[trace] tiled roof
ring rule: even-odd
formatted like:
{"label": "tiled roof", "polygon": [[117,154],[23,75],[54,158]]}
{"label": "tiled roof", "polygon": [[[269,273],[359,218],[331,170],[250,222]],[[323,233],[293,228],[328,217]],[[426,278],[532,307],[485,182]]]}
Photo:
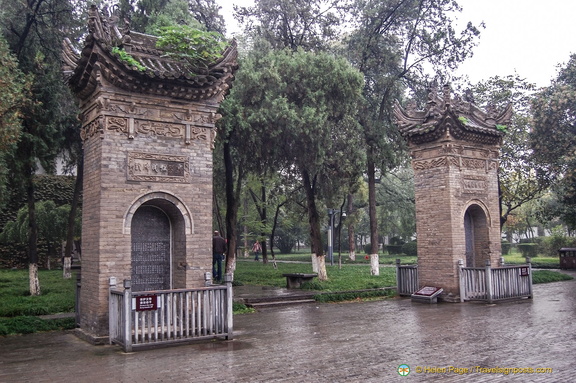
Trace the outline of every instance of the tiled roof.
{"label": "tiled roof", "polygon": [[444,86],[442,98],[434,88],[430,91],[426,107],[422,110],[417,110],[413,103],[404,108],[397,102],[394,107],[394,113],[400,132],[405,139],[415,144],[434,141],[449,134],[460,140],[490,144],[496,144],[500,142],[504,134],[498,127],[508,124],[512,114],[512,109],[510,103],[502,112],[498,112],[491,108],[487,111],[482,111],[475,105],[458,97],[451,98],[449,86]]}
{"label": "tiled roof", "polygon": [[[224,51],[219,59],[201,68],[193,67],[187,62],[168,57],[165,52],[156,48],[157,37],[118,28],[115,17],[103,17],[93,5],[89,17],[89,32],[81,51],[77,52],[69,40],[65,41],[63,59],[64,72],[73,91],[81,98],[86,97],[96,89],[97,72],[114,85],[125,90],[188,100],[208,100],[214,98],[221,100],[231,86],[237,66],[237,50],[235,41],[232,41]],[[111,50],[116,46],[125,50],[139,65],[131,65]]]}

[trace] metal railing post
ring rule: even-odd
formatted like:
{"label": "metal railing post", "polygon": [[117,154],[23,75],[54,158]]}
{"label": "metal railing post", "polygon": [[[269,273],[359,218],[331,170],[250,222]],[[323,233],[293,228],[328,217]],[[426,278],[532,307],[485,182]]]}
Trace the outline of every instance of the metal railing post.
{"label": "metal railing post", "polygon": [[401,284],[400,267],[401,261],[400,259],[396,259],[396,276],[397,288],[397,292],[399,295],[403,293],[403,288]]}
{"label": "metal railing post", "polygon": [[464,280],[465,278],[463,268],[463,264],[464,264],[462,259],[459,259],[458,262],[459,277],[460,301],[462,303],[465,301],[466,295],[465,281]]}
{"label": "metal railing post", "polygon": [[532,276],[532,272],[531,259],[530,257],[526,257],[526,259],[528,263],[528,271],[529,277],[528,275],[529,281],[529,298],[532,299],[533,297],[533,288],[532,283],[533,285]]}
{"label": "metal railing post", "polygon": [[132,352],[132,327],[131,320],[132,322],[132,317],[131,313],[132,309],[131,284],[131,280],[125,279],[123,284],[124,288],[123,300],[124,316],[123,315],[124,323],[123,339],[124,341],[124,352]]}
{"label": "metal railing post", "polygon": [[226,284],[226,295],[227,299],[226,306],[226,321],[227,335],[226,339],[231,340],[233,339],[233,297],[232,278],[232,274],[224,274],[224,281]]}
{"label": "metal railing post", "polygon": [[112,295],[111,291],[116,288],[117,282],[116,277],[109,277],[109,315],[108,319],[109,321],[109,344],[112,344],[114,339],[117,335],[117,326],[118,310],[114,301],[115,298]]}
{"label": "metal railing post", "polygon": [[493,296],[492,275],[492,271],[491,267],[490,260],[487,260],[486,263],[485,270],[485,274],[486,290],[488,302],[491,303],[493,302]]}

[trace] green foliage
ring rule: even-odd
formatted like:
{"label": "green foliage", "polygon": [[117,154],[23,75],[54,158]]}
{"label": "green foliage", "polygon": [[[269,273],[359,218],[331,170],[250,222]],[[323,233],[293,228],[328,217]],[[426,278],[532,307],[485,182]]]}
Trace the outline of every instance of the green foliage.
{"label": "green foliage", "polygon": [[314,299],[319,302],[336,302],[358,300],[363,300],[379,298],[383,298],[392,297],[396,295],[395,289],[380,289],[380,290],[349,292],[331,293],[314,295]]}
{"label": "green foliage", "polygon": [[0,303],[0,317],[10,317],[42,315],[61,313],[73,312],[75,303],[75,276],[71,279],[62,279],[62,270],[39,270],[39,278],[42,285],[42,295],[38,296],[31,296],[29,293],[29,278],[27,270],[0,270]]}
{"label": "green foliage", "polygon": [[519,223],[515,217],[521,216],[523,207],[540,197],[546,188],[546,184],[538,184],[536,175],[540,165],[530,155],[531,151],[528,137],[531,126],[530,103],[535,89],[535,85],[516,75],[503,76],[505,77],[496,76],[473,85],[472,90],[476,104],[486,109],[490,106],[502,111],[508,104],[512,105],[513,115],[508,125],[497,125],[496,129],[506,134],[503,138],[499,164],[499,181],[502,212],[501,224],[507,223],[511,219],[509,229]]}
{"label": "green foliage", "polygon": [[413,241],[409,242],[405,243],[407,244],[402,245],[402,253],[403,253],[408,256],[417,256],[417,243],[416,241]]}
{"label": "green foliage", "polygon": [[533,119],[533,126],[530,136],[534,158],[545,168],[537,172],[541,183],[552,183],[555,194],[555,204],[550,204],[544,207],[542,217],[551,220],[559,217],[570,230],[576,230],[576,131],[573,124],[576,119],[576,54],[573,54],[567,64],[559,72],[557,79],[548,87],[543,89],[537,94],[532,103]]}
{"label": "green foliage", "polygon": [[[70,205],[64,205],[57,207],[53,201],[41,201],[36,204],[36,216],[38,227],[38,235],[40,239],[50,243],[58,244],[66,238],[68,218],[70,211]],[[26,206],[19,210],[16,221],[8,222],[0,235],[0,241],[4,242],[18,242],[25,243],[28,238],[29,222],[28,207]],[[76,233],[80,233],[80,217],[78,216],[76,220]]]}
{"label": "green foliage", "polygon": [[222,53],[226,46],[222,36],[216,32],[207,32],[185,25],[172,25],[159,28],[159,38],[156,43],[157,47],[166,51],[168,56],[172,57],[179,60],[184,60],[188,62],[194,70],[198,70],[221,57]]}
{"label": "green foliage", "polygon": [[386,249],[388,253],[388,254],[393,255],[401,254],[402,252],[403,245],[386,245]]}
{"label": "green foliage", "polygon": [[[51,200],[58,206],[72,203],[72,201],[76,177],[71,176],[37,175],[33,177],[34,187],[34,197],[36,201],[42,201]],[[0,230],[7,222],[16,220],[17,213],[22,207],[26,205],[26,196],[21,193],[17,189],[12,191],[10,201],[5,208],[0,211]]]}
{"label": "green foliage", "polygon": [[237,302],[233,302],[233,314],[241,314],[252,313],[256,311],[254,308],[251,308],[247,306],[244,304]]}
{"label": "green foliage", "polygon": [[574,278],[569,275],[562,273],[549,270],[533,270],[532,274],[532,278],[533,284],[556,282],[561,281],[571,280]]}
{"label": "green foliage", "polygon": [[501,244],[502,253],[503,255],[507,255],[510,254],[511,245],[510,242],[506,241],[502,241]]}
{"label": "green foliage", "polygon": [[[330,278],[326,281],[319,281],[315,279],[314,281],[304,285],[311,289],[326,292],[339,292],[349,290],[358,290],[384,288],[396,285],[395,269],[391,267],[385,267],[381,268],[380,276],[374,276],[370,274],[370,265],[365,265],[343,265],[341,269],[335,266],[333,267],[327,266],[327,271]],[[235,273],[235,280],[245,285],[256,285],[286,287],[286,278],[281,275],[284,273],[311,273],[311,264],[278,262],[276,270],[271,263],[266,264],[249,261],[239,261]],[[310,259],[310,254],[308,253],[306,258]]]}
{"label": "green foliage", "polygon": [[466,117],[462,116],[460,116],[459,118],[458,116],[458,120],[462,123],[466,125],[468,123],[468,119]]}
{"label": "green foliage", "polygon": [[18,334],[28,334],[37,332],[50,331],[73,329],[76,327],[76,322],[75,318],[43,319],[33,316],[17,316],[19,317],[7,318],[0,318],[0,335],[2,336]]}
{"label": "green foliage", "polygon": [[534,243],[519,243],[517,246],[518,250],[519,250],[523,257],[528,257],[533,258],[538,256],[538,244]]}
{"label": "green foliage", "polygon": [[111,51],[112,54],[116,55],[119,59],[123,61],[130,66],[135,68],[140,71],[146,71],[147,68],[144,66],[122,48],[117,47],[113,47]]}
{"label": "green foliage", "polygon": [[576,238],[566,236],[566,235],[562,227],[558,226],[552,229],[552,235],[543,238],[540,247],[542,254],[546,256],[553,257],[558,257],[558,250],[565,247],[576,247]]}

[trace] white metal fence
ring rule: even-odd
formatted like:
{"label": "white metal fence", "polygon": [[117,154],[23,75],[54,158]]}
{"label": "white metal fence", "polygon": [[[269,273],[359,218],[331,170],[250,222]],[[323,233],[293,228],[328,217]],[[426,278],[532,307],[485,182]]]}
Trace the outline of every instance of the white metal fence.
{"label": "white metal fence", "polygon": [[460,273],[460,298],[461,302],[468,300],[479,300],[486,301],[490,303],[497,300],[524,298],[532,298],[532,273],[531,264],[510,266],[502,266],[495,268],[488,266],[477,268],[462,267],[462,261],[459,267]]}
{"label": "white metal fence", "polygon": [[418,274],[418,270],[417,265],[400,265],[400,259],[396,259],[396,271],[397,289],[397,293],[402,296],[410,296],[415,292],[419,290]]}
{"label": "white metal fence", "polygon": [[136,292],[131,291],[129,280],[125,280],[123,288],[119,288],[111,277],[109,300],[109,326],[110,342],[120,345],[126,353],[134,349],[202,339],[222,338],[229,339],[233,338],[232,293],[232,285],[230,276],[226,276],[227,284],[193,289],[182,289]]}

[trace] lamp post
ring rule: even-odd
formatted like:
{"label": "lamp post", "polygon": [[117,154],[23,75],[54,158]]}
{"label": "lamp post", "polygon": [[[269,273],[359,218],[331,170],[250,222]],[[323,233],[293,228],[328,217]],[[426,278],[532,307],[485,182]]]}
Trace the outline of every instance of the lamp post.
{"label": "lamp post", "polygon": [[333,209],[327,209],[329,219],[328,236],[328,255],[330,262],[331,265],[333,265],[333,233],[334,219],[334,215],[336,211]]}
{"label": "lamp post", "polygon": [[[331,209],[327,209],[329,219],[328,236],[328,256],[331,265],[334,265],[333,253],[334,249],[334,231],[335,217],[337,213],[341,213],[341,217],[339,223],[345,218],[346,214],[340,210]],[[339,238],[338,236],[339,246],[338,251],[340,251],[340,229],[339,232]]]}

